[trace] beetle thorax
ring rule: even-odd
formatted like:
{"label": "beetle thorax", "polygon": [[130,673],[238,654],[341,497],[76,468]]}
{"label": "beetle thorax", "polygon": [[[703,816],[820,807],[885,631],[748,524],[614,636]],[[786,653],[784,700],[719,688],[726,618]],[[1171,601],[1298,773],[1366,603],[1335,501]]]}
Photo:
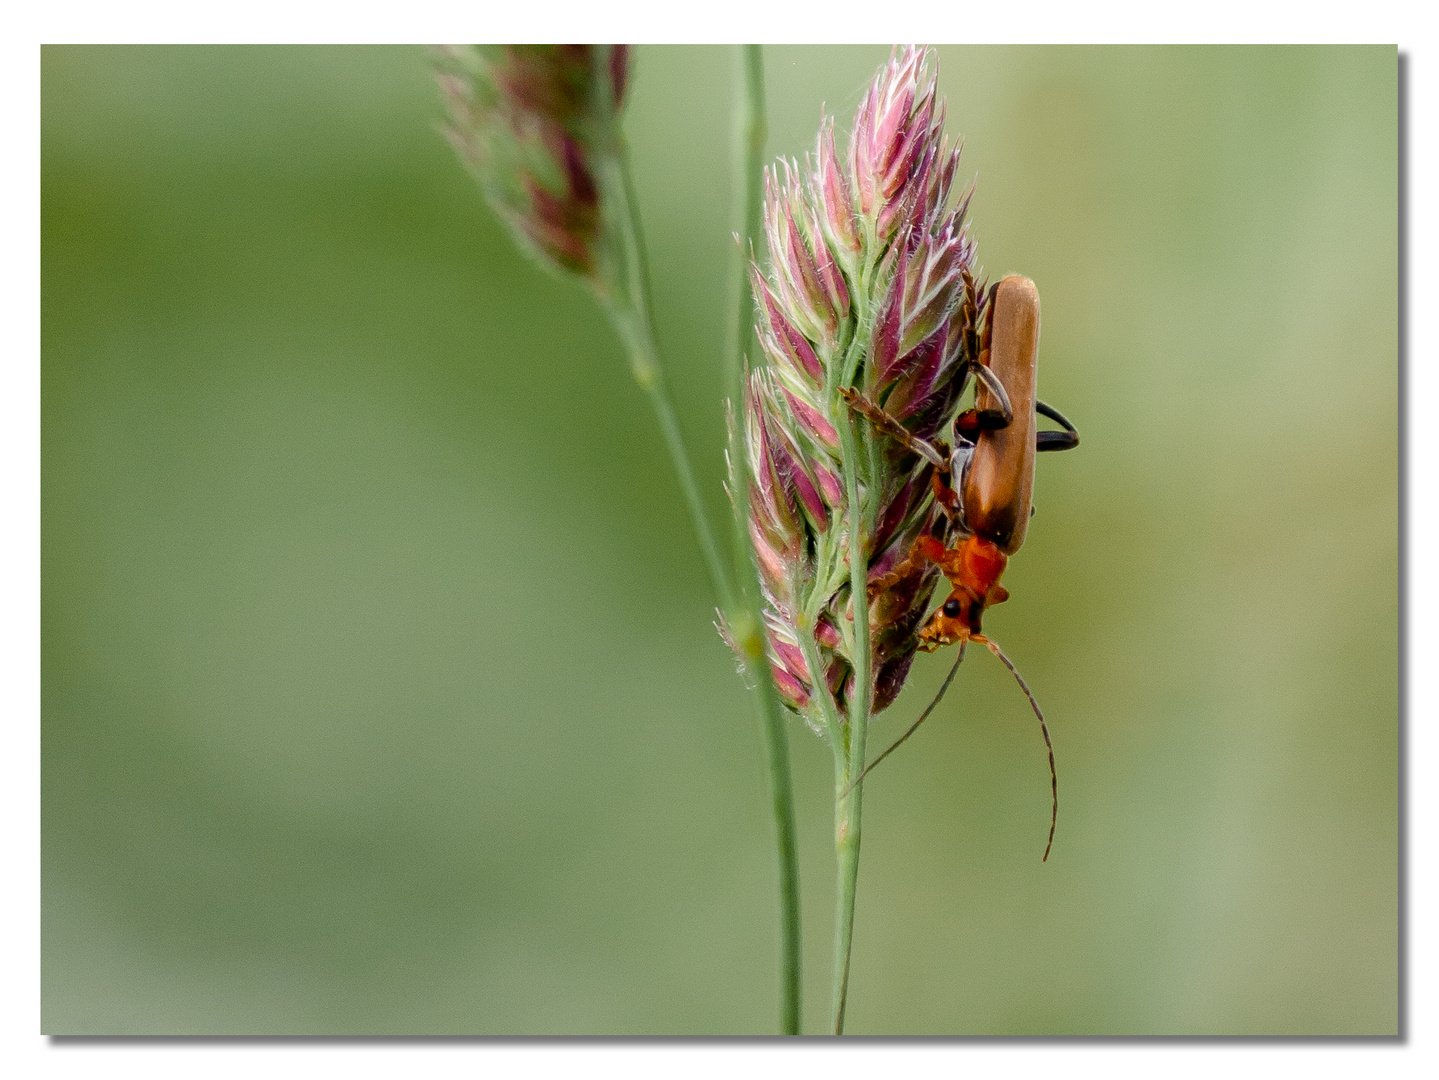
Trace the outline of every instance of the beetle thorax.
{"label": "beetle thorax", "polygon": [[972,592],[977,600],[982,600],[985,605],[998,600],[990,598],[1007,565],[1007,556],[995,543],[973,533],[965,539],[959,550],[958,574],[950,579],[957,586],[961,586]]}

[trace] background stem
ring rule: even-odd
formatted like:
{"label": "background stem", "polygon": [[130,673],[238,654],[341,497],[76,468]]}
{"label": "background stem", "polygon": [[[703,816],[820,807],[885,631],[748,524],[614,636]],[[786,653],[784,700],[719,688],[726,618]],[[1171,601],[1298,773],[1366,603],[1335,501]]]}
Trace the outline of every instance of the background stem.
{"label": "background stem", "polygon": [[663,375],[651,314],[648,261],[637,213],[637,204],[628,163],[628,149],[622,142],[618,156],[618,180],[624,196],[616,201],[616,216],[624,247],[627,276],[624,302],[611,301],[605,304],[627,349],[635,379],[647,395],[659,423],[701,547],[703,557],[721,608],[728,612],[735,608],[735,595],[716,542]]}
{"label": "background stem", "polygon": [[[776,830],[780,911],[780,1031],[793,1036],[801,1031],[801,933],[795,812],[785,711],[773,682],[764,647],[762,605],[757,566],[747,525],[749,466],[740,443],[741,417],[730,425],[730,457],[733,464],[735,560],[745,608],[726,612],[732,634],[743,652],[748,672],[755,685],[768,766],[771,808]],[[731,224],[736,237],[730,264],[729,315],[724,363],[728,398],[738,412],[742,407],[744,357],[752,338],[753,314],[748,272],[751,242],[759,232],[762,186],[762,158],[766,134],[762,54],[760,45],[740,45],[736,50]]]}
{"label": "background stem", "polygon": [[[648,264],[626,146],[620,144],[616,180],[622,195],[614,209],[623,248],[626,274],[622,293],[614,293],[603,302],[629,354],[634,377],[651,401],[688,506],[716,596],[757,691],[771,790],[771,809],[776,824],[780,909],[780,1027],[783,1034],[800,1033],[801,984],[799,889],[795,815],[785,711],[775,687],[765,653],[758,572],[747,527],[748,466],[731,431],[730,455],[736,466],[735,562],[742,588],[737,593],[725,569],[665,383],[653,325]],[[749,342],[752,317],[747,269],[750,238],[758,231],[762,185],[762,154],[765,137],[762,61],[760,46],[740,46],[736,99],[735,190],[734,224],[741,239],[732,262],[729,328],[725,355],[726,383],[733,401],[740,400],[744,352]]]}
{"label": "background stem", "polygon": [[785,1035],[798,1035],[801,1031],[801,938],[796,823],[785,712],[774,685],[760,637],[758,655],[747,667],[757,683],[762,729],[764,734],[771,789],[771,806],[776,828],[780,914],[780,1030]]}
{"label": "background stem", "polygon": [[763,180],[763,153],[767,135],[765,107],[762,49],[760,45],[741,45],[736,48],[732,159],[733,166],[731,227],[736,239],[730,266],[729,298],[730,306],[726,343],[726,396],[737,405],[741,399],[744,357],[752,337],[754,321],[748,272],[751,244],[760,232]]}

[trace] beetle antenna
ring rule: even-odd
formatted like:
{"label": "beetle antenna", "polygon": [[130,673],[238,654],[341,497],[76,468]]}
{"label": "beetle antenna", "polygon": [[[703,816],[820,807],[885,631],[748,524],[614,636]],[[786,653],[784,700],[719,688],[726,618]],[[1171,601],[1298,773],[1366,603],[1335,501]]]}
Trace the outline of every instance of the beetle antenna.
{"label": "beetle antenna", "polygon": [[983,643],[1000,660],[1013,676],[1026,696],[1038,720],[1048,754],[1049,767],[1051,775],[1052,805],[1051,823],[1046,847],[1041,862],[1046,861],[1051,848],[1057,821],[1057,776],[1052,745],[1043,714],[1032,692],[1014,665],[994,641],[976,634],[972,639]]}
{"label": "beetle antenna", "polygon": [[912,735],[937,706],[947,691],[957,672],[965,653],[966,641],[961,640],[957,657],[951,669],[934,698],[913,724],[893,743],[868,765],[843,793],[841,798],[848,796],[851,791],[860,784],[868,773]]}

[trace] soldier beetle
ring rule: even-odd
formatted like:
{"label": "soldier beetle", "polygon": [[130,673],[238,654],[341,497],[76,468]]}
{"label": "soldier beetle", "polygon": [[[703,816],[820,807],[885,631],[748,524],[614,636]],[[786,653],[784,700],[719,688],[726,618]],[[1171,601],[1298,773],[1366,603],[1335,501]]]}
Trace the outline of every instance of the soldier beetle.
{"label": "soldier beetle", "polygon": [[[1042,861],[1048,860],[1057,821],[1057,781],[1052,744],[1041,709],[1025,681],[997,644],[983,634],[981,623],[985,609],[1010,597],[1000,580],[1009,558],[1023,543],[1031,514],[1035,452],[1071,449],[1079,444],[1077,429],[1056,410],[1034,397],[1040,324],[1038,291],[1033,282],[1018,275],[1007,276],[987,292],[966,275],[966,297],[960,317],[965,319],[969,359],[960,391],[972,373],[976,379],[974,406],[956,417],[952,446],[935,445],[915,437],[877,405],[852,391],[843,391],[852,409],[933,465],[932,482],[936,500],[962,539],[951,549],[933,535],[921,536],[901,564],[869,585],[873,596],[936,564],[952,586],[951,593],[919,632],[919,648],[928,652],[958,642],[960,651],[938,694],[908,730],[859,774],[851,789],[911,735],[936,707],[956,674],[968,641],[985,645],[1014,676],[1037,717],[1048,753],[1052,798],[1051,826]],[[1038,431],[1037,413],[1060,423],[1062,431]]]}

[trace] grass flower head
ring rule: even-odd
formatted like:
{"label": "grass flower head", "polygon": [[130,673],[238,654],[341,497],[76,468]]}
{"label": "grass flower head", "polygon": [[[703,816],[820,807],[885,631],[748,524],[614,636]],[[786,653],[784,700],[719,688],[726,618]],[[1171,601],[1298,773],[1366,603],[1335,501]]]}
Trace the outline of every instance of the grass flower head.
{"label": "grass flower head", "polygon": [[[977,318],[970,275],[975,249],[965,223],[970,191],[953,198],[960,154],[943,133],[944,111],[927,51],[909,47],[881,69],[857,111],[845,156],[837,150],[833,120],[823,118],[814,151],[803,163],[780,161],[766,175],[764,218],[769,260],[752,270],[758,337],[767,366],[749,374],[743,412],[745,448],[752,476],[747,517],[762,577],[770,664],[785,700],[817,730],[840,734],[856,691],[855,599],[851,585],[851,526],[859,522],[866,577],[872,584],[901,562],[923,533],[948,543],[953,527],[932,496],[931,463],[854,413],[844,394],[859,393],[925,441],[948,433],[958,411]],[[940,575],[932,566],[927,573],[859,600],[867,617],[873,678],[869,678],[868,712],[882,711],[898,696],[915,654],[916,634]],[[841,432],[848,425],[859,450],[850,464],[860,505],[851,506]]]}

